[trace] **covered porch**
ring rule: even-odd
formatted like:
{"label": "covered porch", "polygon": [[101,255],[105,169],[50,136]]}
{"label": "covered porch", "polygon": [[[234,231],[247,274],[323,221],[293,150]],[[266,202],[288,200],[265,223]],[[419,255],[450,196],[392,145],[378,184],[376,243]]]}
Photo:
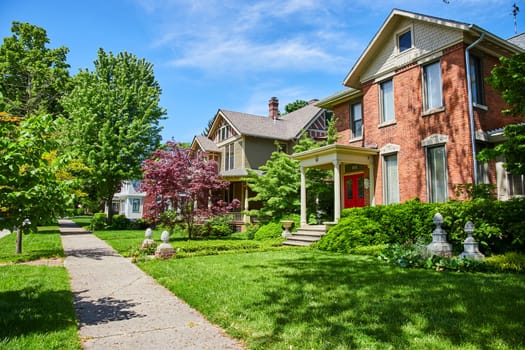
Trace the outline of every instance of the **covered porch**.
{"label": "covered porch", "polygon": [[341,216],[342,208],[356,207],[368,205],[374,205],[375,185],[375,163],[380,150],[375,149],[336,144],[332,144],[315,149],[293,154],[292,157],[300,161],[301,183],[300,200],[301,198],[300,219],[300,228],[308,228],[307,217],[306,169],[311,168],[318,168],[333,171],[334,191],[334,213],[333,222],[326,223],[329,225],[337,223]]}

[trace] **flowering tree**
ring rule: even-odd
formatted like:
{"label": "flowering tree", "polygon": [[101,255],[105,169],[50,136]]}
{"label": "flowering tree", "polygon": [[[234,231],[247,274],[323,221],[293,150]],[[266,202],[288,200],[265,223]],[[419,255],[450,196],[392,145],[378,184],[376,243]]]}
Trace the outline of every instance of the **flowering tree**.
{"label": "flowering tree", "polygon": [[155,151],[150,159],[146,160],[143,165],[144,178],[142,187],[148,197],[153,199],[146,207],[145,217],[155,221],[159,220],[172,230],[179,223],[185,224],[189,237],[193,237],[196,230],[196,224],[201,223],[208,218],[225,213],[232,207],[220,199],[220,191],[228,187],[229,183],[220,177],[217,170],[217,163],[206,159],[201,155],[192,155],[189,149],[183,149],[173,142],[167,142],[164,148]]}

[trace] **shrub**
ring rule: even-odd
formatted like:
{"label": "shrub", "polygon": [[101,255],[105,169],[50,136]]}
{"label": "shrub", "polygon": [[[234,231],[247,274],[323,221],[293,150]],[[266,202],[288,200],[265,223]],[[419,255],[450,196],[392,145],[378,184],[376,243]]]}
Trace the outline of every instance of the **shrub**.
{"label": "shrub", "polygon": [[129,229],[136,230],[144,230],[150,226],[148,222],[144,219],[142,218],[137,219],[132,221],[130,221]]}
{"label": "shrub", "polygon": [[525,255],[514,252],[510,252],[503,255],[497,255],[486,258],[484,261],[489,267],[496,271],[501,272],[514,272],[525,273]]}
{"label": "shrub", "polygon": [[381,229],[378,223],[364,216],[349,216],[342,219],[338,225],[332,227],[317,245],[318,248],[324,250],[349,253],[351,249],[360,246],[366,246],[380,243],[385,239],[379,238]]}
{"label": "shrub", "polygon": [[111,227],[112,229],[117,230],[125,230],[129,228],[130,226],[130,220],[126,217],[123,215],[118,214],[113,216],[113,221]]}
{"label": "shrub", "polygon": [[273,239],[276,238],[281,237],[282,231],[283,231],[282,224],[276,221],[272,221],[262,226],[255,232],[254,239],[257,240]]}
{"label": "shrub", "polygon": [[104,213],[95,213],[92,219],[91,224],[91,230],[98,231],[103,230],[107,228],[107,215]]}
{"label": "shrub", "polygon": [[[417,199],[400,204],[347,209],[343,210],[340,222],[332,229],[334,233],[325,235],[317,245],[322,249],[336,251],[346,251],[356,243],[365,244],[368,238],[360,238],[359,235],[370,235],[370,225],[368,221],[358,221],[364,217],[378,225],[373,234],[374,239],[370,244],[400,244],[415,243],[422,240],[430,241],[432,232],[435,228],[432,220],[435,213],[439,212],[443,215],[444,221],[442,227],[447,233],[447,239],[453,246],[453,252],[460,253],[463,249],[463,243],[466,237],[464,230],[465,223],[470,220],[475,224],[474,238],[480,243],[480,251],[486,255],[497,254],[502,254],[509,251],[525,252],[525,233],[522,216],[525,211],[525,198],[517,198],[507,201],[497,201],[481,198],[470,201],[451,201],[447,203],[420,203]],[[364,232],[360,228],[360,223],[364,225]]]}
{"label": "shrub", "polygon": [[205,237],[211,236],[215,236],[220,237],[227,236],[233,233],[232,228],[230,224],[232,217],[228,215],[222,215],[216,216],[211,218],[203,224],[198,233]]}

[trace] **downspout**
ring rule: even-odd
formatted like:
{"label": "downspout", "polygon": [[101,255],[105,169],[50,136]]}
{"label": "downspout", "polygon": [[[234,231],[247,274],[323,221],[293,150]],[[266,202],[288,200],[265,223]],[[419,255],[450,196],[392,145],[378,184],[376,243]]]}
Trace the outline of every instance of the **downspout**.
{"label": "downspout", "polygon": [[476,154],[475,126],[474,121],[473,99],[472,94],[471,84],[470,67],[470,50],[477,45],[483,40],[485,36],[485,32],[482,32],[479,38],[474,42],[467,47],[465,51],[466,66],[467,84],[468,97],[469,111],[470,131],[471,137],[471,142],[473,162],[473,168],[474,184],[478,185],[478,174]]}

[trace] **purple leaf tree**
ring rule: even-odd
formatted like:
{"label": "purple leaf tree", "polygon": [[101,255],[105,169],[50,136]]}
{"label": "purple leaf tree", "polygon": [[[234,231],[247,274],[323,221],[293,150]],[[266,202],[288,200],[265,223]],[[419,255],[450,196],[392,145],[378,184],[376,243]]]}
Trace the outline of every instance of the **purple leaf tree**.
{"label": "purple leaf tree", "polygon": [[143,163],[143,170],[144,176],[142,190],[146,192],[146,198],[152,199],[145,204],[145,217],[155,222],[161,222],[173,232],[174,227],[179,224],[183,224],[186,228],[190,239],[194,237],[198,225],[204,222],[212,216],[223,215],[232,208],[222,200],[222,191],[229,186],[229,182],[223,180],[218,173],[218,166],[215,161],[206,159],[205,154],[192,154],[189,149],[181,149],[176,142],[167,142],[164,147],[155,151],[150,158]]}

